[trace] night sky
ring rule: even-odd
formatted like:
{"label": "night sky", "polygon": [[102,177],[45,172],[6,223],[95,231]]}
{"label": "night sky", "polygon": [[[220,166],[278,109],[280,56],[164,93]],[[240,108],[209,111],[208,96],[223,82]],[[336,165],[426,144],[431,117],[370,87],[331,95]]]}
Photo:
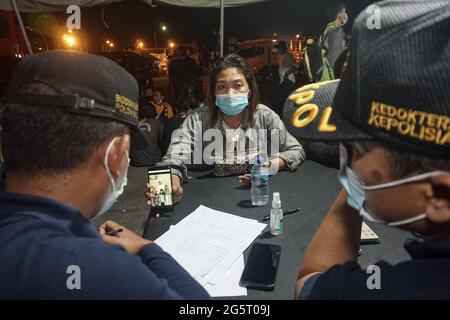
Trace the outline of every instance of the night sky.
{"label": "night sky", "polygon": [[[154,29],[164,22],[168,28],[167,33],[158,32],[158,38],[159,44],[166,43],[170,40],[177,42],[190,42],[194,36],[202,43],[209,45],[214,41],[213,29],[218,30],[219,26],[219,9],[207,9],[178,7],[162,5],[157,7],[151,7],[136,0],[125,0],[127,1],[109,5],[103,7],[104,19],[110,30],[102,23],[102,7],[82,8],[81,26],[84,33],[88,35],[89,51],[99,51],[102,39],[109,38],[114,40],[123,49],[131,46],[136,38],[142,38],[146,44],[152,45],[154,41]],[[274,33],[290,35],[294,35],[299,32],[304,35],[320,34],[327,22],[326,13],[326,6],[331,0],[271,0],[266,2],[240,7],[229,8],[225,9],[225,40],[234,35],[241,40],[270,36]],[[349,0],[344,2],[347,6],[350,26],[358,12],[374,1],[366,0]],[[58,21],[62,22],[66,19],[67,15],[60,13],[55,15]]]}

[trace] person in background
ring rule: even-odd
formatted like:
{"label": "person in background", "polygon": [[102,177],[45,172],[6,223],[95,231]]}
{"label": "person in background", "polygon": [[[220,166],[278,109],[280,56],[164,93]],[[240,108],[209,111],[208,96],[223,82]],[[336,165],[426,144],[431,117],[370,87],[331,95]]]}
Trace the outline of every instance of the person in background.
{"label": "person in background", "polygon": [[333,69],[338,58],[344,50],[346,46],[345,32],[342,27],[348,22],[348,17],[345,5],[341,3],[329,5],[327,9],[328,13],[329,22],[326,27],[321,36],[320,41],[322,47],[323,69],[321,81],[331,80],[336,78]]}
{"label": "person in background", "polygon": [[169,80],[174,90],[174,95],[175,101],[183,91],[188,85],[193,84],[197,81],[200,75],[200,68],[196,61],[192,58],[188,56],[187,49],[185,46],[179,46],[176,50],[177,54],[177,58],[172,60],[169,69]]}
{"label": "person in background", "polygon": [[287,45],[285,41],[281,41],[275,46],[280,56],[279,63],[279,76],[280,80],[278,98],[278,102],[275,110],[278,115],[282,116],[283,107],[287,97],[295,90],[295,86],[296,80],[295,73],[298,69],[298,65],[291,53],[287,49]]}
{"label": "person in background", "polygon": [[[340,168],[338,178],[343,188],[309,245],[299,271],[295,295],[301,299],[372,299],[433,300],[450,299],[450,95],[447,85],[450,81],[450,39],[447,32],[450,27],[450,2],[442,0],[417,0],[413,1],[385,1],[377,3],[382,29],[374,31],[366,27],[370,14],[366,9],[355,19],[349,65],[343,74],[335,95],[328,124],[332,130],[321,130],[316,120],[301,128],[291,127],[295,134],[310,138],[320,135],[340,143]],[[407,231],[412,235],[403,245],[412,259],[394,264],[384,261],[373,263],[366,269],[357,263],[361,232],[362,219]],[[320,106],[319,115],[327,106]]]}
{"label": "person in background", "polygon": [[176,110],[178,114],[179,105],[183,105],[189,112],[199,107],[205,101],[204,97],[202,84],[197,83],[195,84],[191,84],[186,87],[178,98],[176,105]]}
{"label": "person in background", "polygon": [[153,108],[151,107],[151,103],[153,100],[153,89],[151,86],[148,86],[144,87],[140,96],[139,103],[139,119],[143,119],[147,113],[147,110]]}
{"label": "person in background", "polygon": [[0,256],[4,258],[0,264],[1,286],[0,299],[208,299],[209,295],[173,258],[152,241],[141,237],[115,222],[108,221],[97,229],[89,220],[107,212],[122,193],[127,183],[130,147],[147,144],[138,127],[138,84],[133,77],[116,63],[104,57],[73,51],[54,50],[26,56],[17,67],[2,100],[2,152],[8,172],[4,186],[0,191]]}
{"label": "person in background", "polygon": [[143,115],[143,119],[139,123],[139,128],[148,141],[148,146],[139,150],[130,152],[131,164],[133,166],[141,167],[145,166],[149,167],[160,161],[164,150],[165,150],[164,135],[164,125],[161,120],[156,119],[157,114],[153,107],[149,107]]}
{"label": "person in background", "polygon": [[189,109],[191,106],[191,101],[185,101],[179,105],[177,114],[172,118],[168,120],[165,126],[163,135],[164,147],[164,154],[167,154],[166,153],[171,141],[172,134],[175,130],[179,129],[187,117],[189,113]]}
{"label": "person in background", "polygon": [[[288,133],[284,124],[276,113],[266,106],[259,104],[259,96],[257,84],[251,67],[245,59],[237,55],[230,54],[220,60],[214,67],[210,75],[210,95],[207,100],[208,106],[201,107],[189,114],[183,123],[180,132],[187,137],[192,137],[211,128],[218,129],[224,137],[232,134],[234,139],[227,139],[223,145],[225,154],[227,146],[235,149],[240,136],[249,130],[266,129],[270,134],[273,129],[278,135],[278,142],[279,150],[272,150],[273,156],[269,163],[274,171],[283,170],[295,171],[305,158],[304,150],[295,138]],[[174,198],[174,202],[180,201],[183,194],[181,183],[189,178],[185,156],[176,153],[179,148],[193,150],[195,143],[194,139],[176,139],[172,138],[168,151],[160,164],[172,167],[172,182]],[[238,176],[241,183],[250,184],[250,174]],[[145,195],[150,206],[152,195],[148,191],[148,184]],[[203,143],[202,148],[207,146]]]}
{"label": "person in background", "polygon": [[156,113],[155,119],[159,120],[164,124],[170,119],[174,116],[174,112],[172,106],[164,100],[164,96],[162,94],[161,90],[158,89],[153,91],[153,100],[151,103],[151,105],[154,109]]}
{"label": "person in background", "polygon": [[239,54],[240,49],[241,47],[241,43],[237,37],[231,37],[228,41],[228,54]]}

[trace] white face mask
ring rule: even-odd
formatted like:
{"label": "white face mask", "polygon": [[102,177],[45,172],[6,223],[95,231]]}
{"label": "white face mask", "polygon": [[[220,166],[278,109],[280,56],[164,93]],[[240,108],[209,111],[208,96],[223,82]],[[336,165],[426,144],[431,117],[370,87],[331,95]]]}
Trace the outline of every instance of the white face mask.
{"label": "white face mask", "polygon": [[350,206],[359,211],[360,216],[371,222],[383,224],[394,227],[409,224],[416,221],[422,220],[426,218],[426,214],[423,213],[411,218],[399,221],[389,223],[371,216],[364,207],[366,195],[366,191],[370,191],[384,189],[394,187],[413,182],[424,180],[431,177],[443,175],[450,175],[450,173],[443,171],[435,171],[414,176],[386,183],[376,185],[366,186],[364,184],[354,171],[348,166],[348,155],[345,147],[341,144],[340,147],[340,170],[338,176],[339,180],[348,193],[347,202]]}
{"label": "white face mask", "polygon": [[[127,150],[126,154],[128,161],[128,165],[124,172],[123,176],[119,177],[116,183],[114,180],[109,169],[108,164],[108,159],[109,153],[112,147],[114,142],[117,138],[114,138],[111,142],[106,150],[104,158],[104,166],[109,179],[111,184],[111,188],[101,208],[97,214],[96,217],[101,215],[108,211],[123,192],[124,188],[127,184],[127,174],[130,160]],[[116,188],[117,185],[117,190]]]}

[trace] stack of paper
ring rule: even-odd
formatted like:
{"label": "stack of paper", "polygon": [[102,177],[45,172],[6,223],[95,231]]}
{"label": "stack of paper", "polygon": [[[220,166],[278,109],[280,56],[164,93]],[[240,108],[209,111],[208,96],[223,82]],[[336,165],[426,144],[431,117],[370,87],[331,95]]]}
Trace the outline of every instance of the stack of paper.
{"label": "stack of paper", "polygon": [[170,229],[159,238],[154,241],[167,252],[195,278],[213,297],[247,295],[246,289],[239,286],[239,280],[244,268],[243,253],[246,249],[262,231],[267,225],[254,220],[240,217],[215,210],[200,205],[196,210]]}

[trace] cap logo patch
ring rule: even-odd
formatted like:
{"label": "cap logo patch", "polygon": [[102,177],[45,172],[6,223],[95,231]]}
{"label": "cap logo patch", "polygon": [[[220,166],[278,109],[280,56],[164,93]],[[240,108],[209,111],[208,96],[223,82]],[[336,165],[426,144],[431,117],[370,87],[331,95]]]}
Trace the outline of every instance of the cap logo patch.
{"label": "cap logo patch", "polygon": [[[315,94],[315,89],[319,89],[323,85],[333,82],[340,81],[338,80],[334,80],[330,81],[326,81],[319,83],[310,84],[296,90],[289,98],[289,100],[294,101],[296,105],[299,105],[292,115],[291,120],[291,124],[293,127],[300,128],[307,126],[315,120],[319,114],[320,109],[316,104],[310,103]],[[331,106],[326,106],[323,110],[320,116],[317,128],[319,132],[326,133],[334,132],[338,128],[333,124],[329,123],[330,117],[333,110]]]}
{"label": "cap logo patch", "polygon": [[407,136],[411,138],[440,145],[442,145],[450,143],[450,117],[421,111],[397,107],[374,101],[371,103],[371,110],[368,121],[368,125],[385,130],[389,132],[395,132],[403,136]]}
{"label": "cap logo patch", "polygon": [[127,98],[121,95],[117,94],[115,96],[116,102],[115,106],[116,110],[123,114],[127,115],[136,119],[138,119],[138,104]]}

